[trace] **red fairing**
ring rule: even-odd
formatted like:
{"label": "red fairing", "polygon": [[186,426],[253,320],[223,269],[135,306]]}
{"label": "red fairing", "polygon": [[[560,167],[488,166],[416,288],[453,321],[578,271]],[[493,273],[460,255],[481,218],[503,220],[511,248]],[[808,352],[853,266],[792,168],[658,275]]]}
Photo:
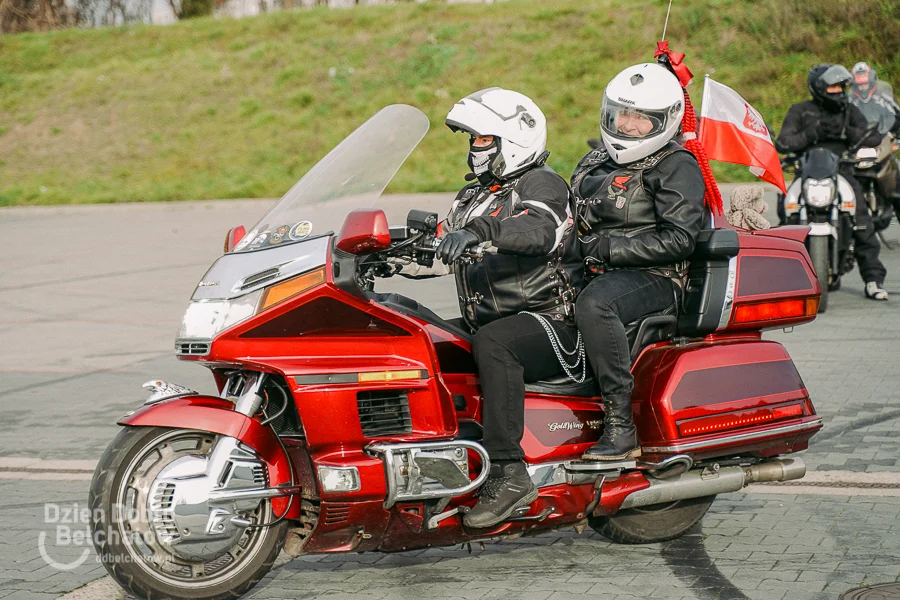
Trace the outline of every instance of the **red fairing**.
{"label": "red fairing", "polygon": [[[783,346],[775,342],[743,337],[722,338],[712,336],[706,340],[678,346],[660,346],[645,353],[643,369],[657,371],[651,393],[635,393],[636,424],[643,447],[648,454],[688,453],[696,458],[742,452],[758,452],[781,443],[788,443],[780,452],[796,451],[822,426],[810,403],[808,392],[793,362]],[[752,435],[750,439],[737,439],[744,434]],[[793,427],[791,433],[784,433],[785,427]]]}
{"label": "red fairing", "polygon": [[[255,420],[235,411],[232,403],[220,398],[198,395],[173,399],[142,407],[119,420],[118,425],[137,427],[153,427],[188,428],[233,437],[255,450],[268,466],[270,485],[275,486],[291,481],[290,464],[272,431]],[[275,498],[273,502],[273,510],[279,515],[289,503],[286,498]],[[299,516],[299,503],[294,502],[289,517]]]}
{"label": "red fairing", "polygon": [[619,509],[627,496],[633,493],[650,487],[650,483],[642,473],[638,472],[632,472],[623,475],[612,481],[604,483],[601,496],[600,502],[594,511],[595,516],[599,516],[615,514]]}
{"label": "red fairing", "polygon": [[388,222],[384,212],[379,209],[357,209],[349,213],[337,238],[336,244],[338,249],[351,254],[364,254],[386,249],[390,244],[391,240]]}

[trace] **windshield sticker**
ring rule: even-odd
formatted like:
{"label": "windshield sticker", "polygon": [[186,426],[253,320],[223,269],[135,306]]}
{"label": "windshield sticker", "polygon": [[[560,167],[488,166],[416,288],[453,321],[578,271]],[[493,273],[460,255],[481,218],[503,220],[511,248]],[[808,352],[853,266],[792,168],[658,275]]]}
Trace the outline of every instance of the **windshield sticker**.
{"label": "windshield sticker", "polygon": [[313,226],[310,221],[302,221],[297,223],[290,229],[289,238],[294,241],[306,239],[311,234]]}
{"label": "windshield sticker", "polygon": [[257,234],[257,230],[252,230],[244,236],[236,246],[233,251],[237,252],[242,250],[251,244],[254,240]]}
{"label": "windshield sticker", "polygon": [[251,248],[257,248],[264,244],[268,238],[270,233],[269,229],[259,234],[256,238],[251,245]]}
{"label": "windshield sticker", "polygon": [[269,243],[273,245],[281,243],[289,229],[289,225],[285,225],[278,228],[272,235],[269,241]]}

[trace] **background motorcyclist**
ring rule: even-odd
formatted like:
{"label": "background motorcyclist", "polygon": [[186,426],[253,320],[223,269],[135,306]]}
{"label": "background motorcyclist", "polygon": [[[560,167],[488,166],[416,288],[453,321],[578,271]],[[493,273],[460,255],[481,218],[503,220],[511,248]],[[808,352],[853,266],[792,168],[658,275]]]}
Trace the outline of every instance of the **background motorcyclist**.
{"label": "background motorcyclist", "polygon": [[604,93],[601,112],[602,145],[585,156],[574,171],[571,182],[578,206],[578,234],[588,276],[593,278],[577,299],[576,320],[584,341],[585,350],[601,389],[605,414],[604,432],[600,440],[583,456],[587,460],[616,460],[641,455],[633,420],[631,398],[633,386],[630,351],[624,325],[643,316],[674,306],[686,265],[685,260],[693,250],[703,222],[705,182],[695,156],[673,140],[679,132],[685,107],[681,83],[667,68],[650,62],[625,69],[610,82]]}
{"label": "background motorcyclist", "polygon": [[[436,251],[439,258],[455,272],[461,312],[468,327],[475,332],[473,347],[482,393],[483,444],[492,461],[490,475],[481,488],[477,505],[465,515],[464,523],[470,527],[489,527],[506,519],[519,507],[532,503],[538,493],[526,469],[523,449],[525,384],[569,371],[577,377],[584,367],[577,350],[580,346],[573,318],[574,297],[581,284],[581,266],[573,239],[570,197],[567,182],[546,165],[546,119],[532,99],[513,91],[493,87],[471,94],[456,103],[445,121],[452,131],[470,134],[468,161],[473,182],[460,190],[442,227],[443,238]],[[400,273],[413,278],[447,273],[447,268],[427,271],[408,264]],[[465,252],[479,246],[490,248],[481,261],[459,261]]]}
{"label": "background motorcyclist", "polygon": [[[880,144],[881,136],[877,130],[868,130],[868,122],[860,110],[850,102],[848,90],[852,76],[842,65],[822,64],[812,68],[808,75],[808,86],[813,100],[795,104],[789,109],[776,142],[776,148],[783,153],[802,153],[814,148],[825,148],[841,157],[851,146],[859,145],[872,147]],[[843,164],[839,172],[853,188],[856,199],[856,219],[854,252],[865,286],[865,297],[876,300],[888,300],[888,294],[882,287],[887,271],[879,259],[880,247],[859,183],[853,176],[852,165]]]}
{"label": "background motorcyclist", "polygon": [[884,134],[890,132],[896,135],[900,130],[900,110],[891,93],[880,86],[881,82],[878,78],[876,71],[865,62],[857,62],[852,69],[852,80],[850,90],[850,102],[857,106],[869,122],[875,122],[879,124],[879,133]]}
{"label": "background motorcyclist", "polygon": [[[864,62],[858,62],[852,69],[853,81],[851,85],[850,101],[858,107],[870,123],[874,122],[879,124],[879,132],[883,135],[890,133],[896,138],[900,136],[900,108],[894,99],[892,89],[877,77],[876,71]],[[896,191],[890,199],[893,206],[893,213],[900,215],[900,161],[893,155],[897,180]]]}

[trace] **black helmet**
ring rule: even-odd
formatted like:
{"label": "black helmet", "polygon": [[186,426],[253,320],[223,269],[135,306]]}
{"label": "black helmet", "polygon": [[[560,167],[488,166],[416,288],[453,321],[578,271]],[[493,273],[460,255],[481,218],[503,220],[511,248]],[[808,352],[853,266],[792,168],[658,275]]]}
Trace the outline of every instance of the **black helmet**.
{"label": "black helmet", "polygon": [[853,78],[852,88],[853,92],[863,100],[868,101],[876,91],[878,79],[874,69],[864,62],[858,62],[852,69]]}
{"label": "black helmet", "polygon": [[[840,112],[849,100],[848,87],[853,78],[848,70],[841,65],[829,64],[820,64],[810,69],[808,77],[808,86],[814,101],[825,109],[831,112]],[[827,93],[825,89],[834,85],[840,85],[842,89],[836,93]]]}

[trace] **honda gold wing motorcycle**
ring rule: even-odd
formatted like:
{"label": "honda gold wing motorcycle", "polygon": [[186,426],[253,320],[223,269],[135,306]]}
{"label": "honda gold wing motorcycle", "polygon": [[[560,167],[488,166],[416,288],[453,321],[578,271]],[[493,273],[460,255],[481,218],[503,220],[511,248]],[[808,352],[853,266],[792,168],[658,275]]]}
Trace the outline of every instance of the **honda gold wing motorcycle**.
{"label": "honda gold wing motorcycle", "polygon": [[96,549],[109,574],[125,589],[141,598],[223,599],[243,595],[265,575],[278,553],[388,552],[533,535],[563,527],[592,528],[617,543],[650,543],[679,537],[702,518],[718,494],[738,491],[749,483],[801,479],[806,465],[795,455],[823,425],[791,357],[780,343],[761,339],[761,331],[809,323],[816,315],[821,289],[804,243],[806,226],[740,233],[733,229],[708,229],[701,234],[680,310],[654,314],[629,325],[635,381],[634,413],[642,445],[642,459],[611,463],[583,462],[581,456],[602,434],[603,412],[595,383],[556,378],[528,385],[523,448],[540,497],[508,520],[488,529],[466,529],[462,518],[489,472],[489,458],[481,444],[481,397],[471,349],[472,335],[406,297],[373,292],[373,280],[388,258],[433,262],[436,214],[413,210],[399,226],[388,226],[402,209],[381,193],[428,130],[427,116],[411,106],[395,105],[381,110],[311,169],[250,231],[230,230],[225,253],[210,268],[195,288],[175,343],[177,357],[209,368],[220,394],[210,397],[162,380],[148,382],[149,399],[118,422],[123,427],[99,462],[89,492]]}

